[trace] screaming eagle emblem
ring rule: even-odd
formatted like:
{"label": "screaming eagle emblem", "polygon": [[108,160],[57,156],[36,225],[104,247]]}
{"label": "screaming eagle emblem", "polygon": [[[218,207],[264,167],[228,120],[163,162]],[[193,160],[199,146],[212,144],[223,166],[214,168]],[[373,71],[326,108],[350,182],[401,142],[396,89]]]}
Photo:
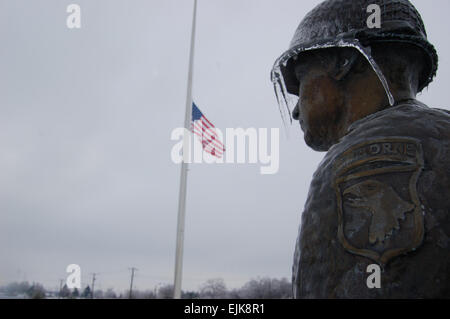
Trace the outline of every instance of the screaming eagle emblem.
{"label": "screaming eagle emblem", "polygon": [[422,243],[424,232],[424,227],[422,207],[417,194],[417,180],[423,168],[423,157],[421,145],[418,141],[410,138],[385,138],[362,143],[350,148],[339,156],[334,163],[336,173],[334,183],[338,206],[338,238],[345,249],[351,253],[367,257],[381,264],[385,264],[393,258],[400,255],[416,249]]}

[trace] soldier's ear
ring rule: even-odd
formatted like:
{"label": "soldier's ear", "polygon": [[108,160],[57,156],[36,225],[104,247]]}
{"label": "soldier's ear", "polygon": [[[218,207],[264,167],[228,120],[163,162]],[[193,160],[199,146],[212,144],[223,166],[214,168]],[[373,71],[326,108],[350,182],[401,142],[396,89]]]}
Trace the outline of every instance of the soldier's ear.
{"label": "soldier's ear", "polygon": [[342,50],[337,56],[335,61],[334,68],[332,75],[335,79],[339,81],[345,78],[354,68],[357,64],[358,58],[358,53],[353,50]]}

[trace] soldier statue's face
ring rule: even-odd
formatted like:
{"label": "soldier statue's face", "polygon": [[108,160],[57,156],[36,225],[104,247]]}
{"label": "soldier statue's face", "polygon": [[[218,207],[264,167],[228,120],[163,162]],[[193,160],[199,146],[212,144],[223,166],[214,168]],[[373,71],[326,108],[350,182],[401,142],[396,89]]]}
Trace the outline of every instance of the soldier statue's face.
{"label": "soldier statue's face", "polygon": [[326,151],[346,134],[348,127],[355,121],[384,108],[388,105],[387,97],[383,88],[375,73],[364,59],[352,50],[332,51],[327,53],[311,51],[303,55],[295,65],[295,72],[298,83],[299,101],[293,113],[293,118],[299,121],[304,134],[307,145],[317,151]]}
{"label": "soldier statue's face", "polygon": [[344,95],[340,83],[332,76],[330,68],[326,61],[313,54],[303,57],[297,64],[295,70],[296,75],[299,82],[299,101],[294,111],[293,115],[294,119],[299,120],[302,129],[305,135],[305,140],[308,145],[315,150],[320,151],[326,151],[336,142],[341,130],[340,119],[344,105]]}

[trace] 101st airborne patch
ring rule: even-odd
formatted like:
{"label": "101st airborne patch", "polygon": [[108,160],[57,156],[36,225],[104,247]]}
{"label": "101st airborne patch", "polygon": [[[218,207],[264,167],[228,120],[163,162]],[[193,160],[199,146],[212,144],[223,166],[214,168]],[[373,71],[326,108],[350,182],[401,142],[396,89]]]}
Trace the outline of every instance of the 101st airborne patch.
{"label": "101st airborne patch", "polygon": [[390,137],[373,140],[356,145],[348,149],[338,157],[334,163],[334,170],[335,174],[334,187],[337,198],[338,212],[338,237],[342,245],[348,252],[369,258],[380,264],[385,264],[395,257],[417,249],[422,244],[424,233],[424,218],[422,208],[417,191],[417,182],[424,165],[422,147],[418,140],[410,138],[394,138]]}

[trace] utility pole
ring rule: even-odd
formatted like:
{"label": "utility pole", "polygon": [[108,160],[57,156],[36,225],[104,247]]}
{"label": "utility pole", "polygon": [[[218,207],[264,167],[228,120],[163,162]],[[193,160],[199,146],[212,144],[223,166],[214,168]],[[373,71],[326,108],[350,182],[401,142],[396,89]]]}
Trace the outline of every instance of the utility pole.
{"label": "utility pole", "polygon": [[131,280],[130,284],[129,299],[132,299],[132,291],[133,283],[135,269],[136,270],[138,269],[134,267],[131,267]]}
{"label": "utility pole", "polygon": [[60,283],[59,290],[58,299],[62,299],[61,298],[62,287],[64,279],[60,279]]}
{"label": "utility pole", "polygon": [[94,286],[96,278],[96,273],[91,274],[93,275],[92,282],[91,298],[94,299]]}

